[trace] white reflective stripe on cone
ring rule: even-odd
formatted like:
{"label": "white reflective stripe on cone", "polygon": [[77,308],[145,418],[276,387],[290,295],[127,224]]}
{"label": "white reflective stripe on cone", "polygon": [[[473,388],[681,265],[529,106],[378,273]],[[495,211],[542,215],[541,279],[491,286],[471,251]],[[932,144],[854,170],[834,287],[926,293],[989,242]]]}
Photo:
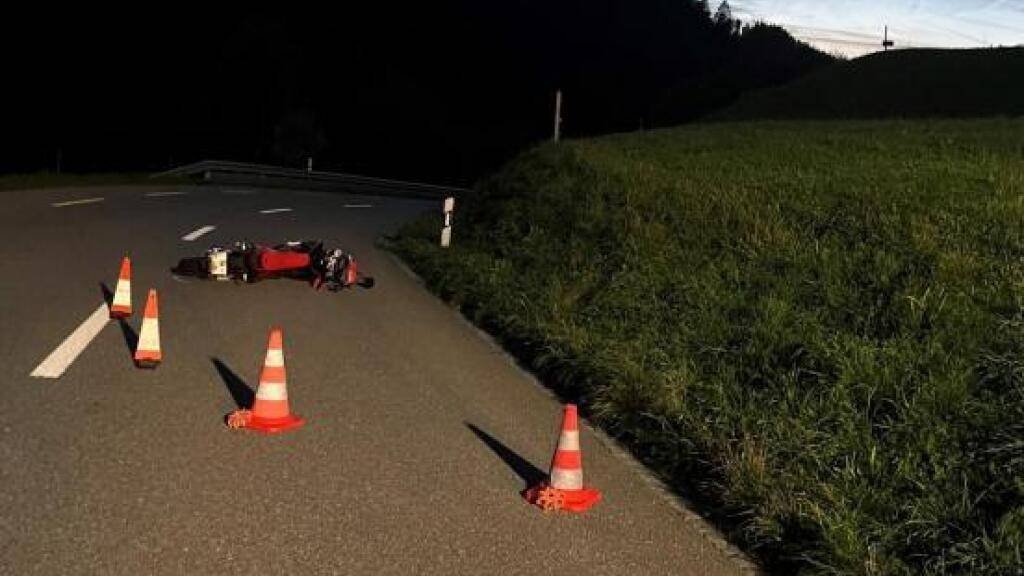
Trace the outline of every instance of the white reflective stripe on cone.
{"label": "white reflective stripe on cone", "polygon": [[114,303],[117,304],[127,304],[130,300],[131,292],[130,285],[130,281],[126,280],[122,280],[118,282],[115,290]]}
{"label": "white reflective stripe on cone", "polygon": [[265,362],[265,366],[272,367],[284,367],[284,360],[283,351],[280,349],[268,349],[267,352]]}
{"label": "white reflective stripe on cone", "polygon": [[580,449],[579,432],[578,431],[563,431],[559,437],[558,450],[567,451],[579,451]]}
{"label": "white reflective stripe on cone", "polygon": [[560,468],[552,468],[550,478],[551,486],[558,489],[567,490],[578,490],[583,488],[583,470],[568,470]]}
{"label": "white reflective stripe on cone", "polygon": [[144,319],[139,340],[137,349],[149,351],[159,350],[160,346],[159,328],[158,319]]}
{"label": "white reflective stripe on cone", "polygon": [[262,382],[258,388],[256,398],[261,400],[278,401],[287,400],[287,395],[286,386],[284,383]]}

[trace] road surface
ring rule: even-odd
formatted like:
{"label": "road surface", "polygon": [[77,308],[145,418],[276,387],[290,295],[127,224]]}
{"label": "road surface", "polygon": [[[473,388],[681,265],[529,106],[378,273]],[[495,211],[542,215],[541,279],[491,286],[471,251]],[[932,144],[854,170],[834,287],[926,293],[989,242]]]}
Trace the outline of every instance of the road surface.
{"label": "road surface", "polygon": [[[675,508],[635,465],[588,428],[581,434],[586,479],[604,492],[604,501],[585,515],[546,515],[524,503],[518,492],[547,470],[562,414],[556,400],[452,310],[428,293],[392,256],[375,247],[375,239],[423,211],[439,209],[439,203],[383,197],[211,186],[166,188],[127,187],[1,192],[0,328],[0,574],[739,574],[746,566],[716,545],[702,521]],[[377,278],[377,288],[332,294],[289,279],[242,285],[173,278],[168,269],[180,258],[238,238],[269,242],[317,237],[357,253],[363,269]],[[272,437],[225,429],[224,415],[252,399],[271,326],[283,328],[291,409],[309,422],[300,430]],[[123,325],[107,321],[57,379],[29,375],[103,303],[103,285],[114,288],[122,255],[132,255],[134,316]],[[159,290],[163,364],[153,372],[133,367],[130,345],[139,329],[145,295],[150,287]]]}

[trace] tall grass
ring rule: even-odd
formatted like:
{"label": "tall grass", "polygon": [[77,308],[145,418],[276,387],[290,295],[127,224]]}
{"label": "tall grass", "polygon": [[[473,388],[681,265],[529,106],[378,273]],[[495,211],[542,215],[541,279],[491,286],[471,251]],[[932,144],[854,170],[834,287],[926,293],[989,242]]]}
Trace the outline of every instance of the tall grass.
{"label": "tall grass", "polygon": [[434,288],[507,343],[559,391],[580,401],[592,417],[679,489],[702,501],[740,543],[781,574],[1021,573],[1024,550],[1024,121],[751,123],[698,126],[539,146],[521,156],[460,201],[452,249],[439,250],[435,217],[408,225],[394,246]]}

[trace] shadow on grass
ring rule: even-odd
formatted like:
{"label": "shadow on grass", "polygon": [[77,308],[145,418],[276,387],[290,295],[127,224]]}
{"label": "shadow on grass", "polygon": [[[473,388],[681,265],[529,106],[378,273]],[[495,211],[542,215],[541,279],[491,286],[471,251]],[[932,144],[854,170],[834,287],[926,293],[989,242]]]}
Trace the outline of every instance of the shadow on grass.
{"label": "shadow on grass", "polygon": [[250,409],[254,403],[255,395],[253,391],[234,371],[218,358],[212,357],[211,361],[222,379],[238,408],[243,409]]}
{"label": "shadow on grass", "polygon": [[501,442],[476,426],[464,421],[465,426],[471,431],[525,482],[527,488],[536,485],[547,478],[547,474],[506,446]]}

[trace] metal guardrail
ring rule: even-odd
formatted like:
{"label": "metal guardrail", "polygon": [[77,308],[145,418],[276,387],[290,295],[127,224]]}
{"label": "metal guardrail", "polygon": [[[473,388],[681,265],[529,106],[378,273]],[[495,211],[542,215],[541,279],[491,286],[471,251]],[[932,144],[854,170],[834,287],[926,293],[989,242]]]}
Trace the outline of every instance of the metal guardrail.
{"label": "metal guardrail", "polygon": [[360,191],[372,191],[429,198],[440,198],[469,192],[466,188],[444,186],[323,171],[308,171],[269,165],[215,160],[204,160],[155,174],[150,177],[184,176],[199,177],[205,181],[241,184],[255,184],[273,186],[296,186],[326,188],[345,188]]}

